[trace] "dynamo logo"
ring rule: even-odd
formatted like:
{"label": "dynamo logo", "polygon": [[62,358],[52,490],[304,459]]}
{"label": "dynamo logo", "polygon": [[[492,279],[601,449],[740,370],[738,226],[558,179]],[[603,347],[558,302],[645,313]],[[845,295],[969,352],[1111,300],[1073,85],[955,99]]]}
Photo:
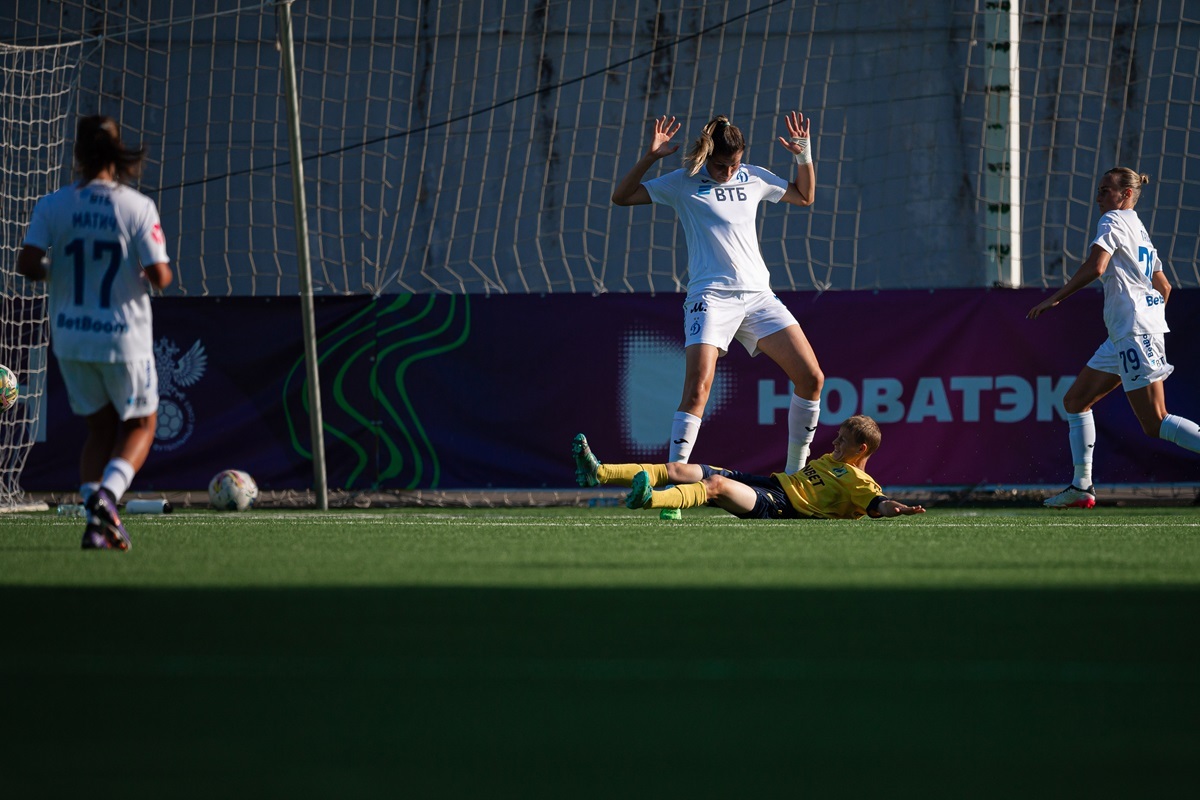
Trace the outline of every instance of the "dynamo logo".
{"label": "dynamo logo", "polygon": [[205,373],[207,364],[207,354],[198,339],[185,354],[180,355],[180,348],[173,342],[161,337],[154,346],[155,362],[159,385],[159,398],[158,421],[153,449],[159,451],[173,451],[187,442],[194,432],[196,416],[193,408],[181,388],[196,384]]}

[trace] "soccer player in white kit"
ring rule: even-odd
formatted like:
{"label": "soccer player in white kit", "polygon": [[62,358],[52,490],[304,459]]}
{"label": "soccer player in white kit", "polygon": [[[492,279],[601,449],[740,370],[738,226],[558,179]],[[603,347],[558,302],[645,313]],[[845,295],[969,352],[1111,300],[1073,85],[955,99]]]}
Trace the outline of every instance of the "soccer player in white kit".
{"label": "soccer player in white kit", "polygon": [[128,550],[131,542],[117,512],[120,499],[144,463],[154,439],[159,398],[152,340],[152,319],[148,287],[165,288],[173,277],[157,210],[152,200],[124,184],[138,175],[145,151],[123,146],[117,121],[99,115],[80,118],[74,152],[79,181],[37,201],[17,264],[17,271],[32,280],[47,280],[52,343],[73,412],[86,418],[88,433],[80,458],[81,492],[88,515],[82,548]]}
{"label": "soccer player in white kit", "polygon": [[762,200],[807,207],[814,202],[815,176],[810,147],[810,121],[797,111],[784,118],[790,136],[777,138],[797,163],[795,178],[789,182],[762,168],[741,162],[746,143],[740,130],[723,115],[711,119],[685,156],[685,167],[645,182],[643,178],[653,163],[676,152],[680,146],[669,144],[681,127],[672,116],[655,120],[651,141],[645,154],[615,188],[611,201],[622,206],[658,203],[673,206],[684,229],[688,252],[688,293],[685,303],[685,376],[683,396],[671,426],[669,462],[687,462],[695,442],[715,374],[716,363],[736,338],[753,357],[764,352],[783,369],[795,387],[789,408],[787,473],[794,473],[805,464],[816,429],[824,377],[814,351],[795,318],[770,289],[770,275],[759,248],[756,223],[757,207]]}
{"label": "soccer player in white kit", "polygon": [[1162,262],[1134,208],[1149,177],[1119,166],[1105,173],[1097,190],[1097,203],[1103,213],[1087,259],[1063,287],[1028,312],[1027,318],[1034,319],[1083,287],[1100,278],[1104,292],[1103,315],[1109,338],[1094,353],[1064,396],[1063,405],[1069,424],[1069,440],[1075,468],[1071,486],[1043,503],[1050,508],[1093,508],[1096,501],[1092,475],[1092,455],[1096,437],[1091,407],[1121,385],[1146,435],[1166,440],[1195,452],[1200,452],[1200,428],[1193,421],[1167,413],[1163,382],[1175,369],[1166,361],[1164,336],[1169,330],[1165,318],[1165,306],[1172,287],[1162,270]]}

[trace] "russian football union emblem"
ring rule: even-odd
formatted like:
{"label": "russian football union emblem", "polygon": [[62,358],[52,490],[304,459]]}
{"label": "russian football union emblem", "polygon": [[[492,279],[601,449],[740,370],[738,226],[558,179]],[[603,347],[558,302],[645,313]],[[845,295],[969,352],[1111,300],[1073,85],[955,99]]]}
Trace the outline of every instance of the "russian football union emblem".
{"label": "russian football union emblem", "polygon": [[174,450],[190,439],[195,427],[195,411],[182,390],[198,382],[206,370],[207,356],[200,342],[196,341],[189,350],[180,355],[180,348],[172,341],[162,338],[154,345],[155,363],[158,376],[159,396],[158,420],[153,449],[164,451]]}

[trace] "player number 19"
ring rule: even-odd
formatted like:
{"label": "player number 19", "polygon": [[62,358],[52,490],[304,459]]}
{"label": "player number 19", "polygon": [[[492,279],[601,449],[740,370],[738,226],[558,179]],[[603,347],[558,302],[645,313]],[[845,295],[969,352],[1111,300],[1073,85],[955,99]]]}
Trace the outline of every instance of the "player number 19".
{"label": "player number 19", "polygon": [[1140,359],[1137,350],[1132,347],[1119,353],[1122,363],[1122,372],[1129,372],[1140,368]]}

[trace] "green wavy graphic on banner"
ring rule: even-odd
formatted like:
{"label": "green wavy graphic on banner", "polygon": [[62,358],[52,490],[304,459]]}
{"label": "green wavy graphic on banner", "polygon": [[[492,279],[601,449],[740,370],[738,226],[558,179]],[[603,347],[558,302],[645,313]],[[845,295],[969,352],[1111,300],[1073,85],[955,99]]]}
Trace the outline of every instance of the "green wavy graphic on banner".
{"label": "green wavy graphic on banner", "polygon": [[[406,385],[407,373],[413,364],[453,351],[466,341],[470,332],[470,302],[468,296],[426,296],[402,295],[382,301],[377,299],[326,334],[318,337],[318,362],[325,376],[329,365],[338,364],[331,383],[332,408],[323,408],[328,458],[335,447],[350,451],[352,465],[342,488],[361,488],[365,480],[375,489],[387,485],[396,488],[437,487],[442,467]],[[293,450],[311,460],[311,451],[300,438],[309,407],[308,385],[302,357],[290,368],[284,387],[284,404]],[[298,396],[303,413],[292,413],[286,398],[296,396],[296,380],[303,380]],[[370,398],[372,408],[356,408],[354,398]],[[360,380],[366,363],[366,392],[351,382]]]}

